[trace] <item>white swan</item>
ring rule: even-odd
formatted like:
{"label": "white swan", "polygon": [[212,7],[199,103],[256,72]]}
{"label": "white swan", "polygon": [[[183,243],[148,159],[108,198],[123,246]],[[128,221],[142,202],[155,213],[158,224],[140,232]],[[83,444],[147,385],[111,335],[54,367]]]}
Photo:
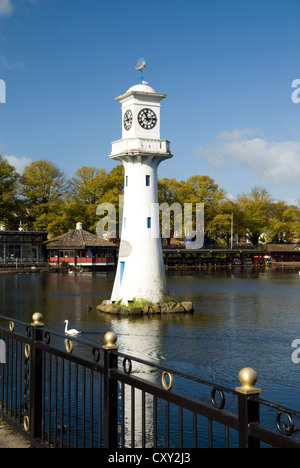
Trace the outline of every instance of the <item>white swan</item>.
{"label": "white swan", "polygon": [[65,330],[65,334],[70,335],[77,335],[81,333],[81,332],[75,329],[68,330],[68,320],[65,320],[64,323],[66,323]]}

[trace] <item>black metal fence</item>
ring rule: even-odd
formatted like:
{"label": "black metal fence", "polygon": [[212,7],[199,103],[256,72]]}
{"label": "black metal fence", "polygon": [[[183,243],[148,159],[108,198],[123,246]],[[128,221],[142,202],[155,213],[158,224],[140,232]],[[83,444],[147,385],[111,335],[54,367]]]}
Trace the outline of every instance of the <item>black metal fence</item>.
{"label": "black metal fence", "polygon": [[94,345],[78,338],[67,337],[44,328],[41,314],[34,314],[32,325],[0,316],[0,416],[22,432],[31,442],[32,446],[71,448],[97,447],[110,448],[188,448],[221,446],[251,448],[264,446],[290,448],[300,448],[300,440],[297,427],[300,417],[300,411],[278,405],[262,399],[256,384],[256,372],[249,368],[244,369],[239,373],[240,386],[234,389],[186,375],[175,370],[121,353],[116,344],[116,336],[112,332],[105,334],[105,346]]}

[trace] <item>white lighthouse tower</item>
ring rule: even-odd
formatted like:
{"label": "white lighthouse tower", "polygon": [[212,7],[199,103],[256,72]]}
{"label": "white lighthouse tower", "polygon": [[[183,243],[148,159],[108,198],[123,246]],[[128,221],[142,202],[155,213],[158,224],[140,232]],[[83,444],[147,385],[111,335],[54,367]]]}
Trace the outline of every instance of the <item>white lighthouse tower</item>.
{"label": "white lighthouse tower", "polygon": [[123,220],[118,265],[111,299],[114,303],[119,300],[128,301],[135,299],[144,299],[151,302],[159,302],[167,295],[167,288],[160,236],[157,185],[157,168],[162,161],[172,157],[169,141],[160,139],[160,103],[167,95],[156,93],[154,89],[143,81],[142,73],[145,63],[142,58],[136,68],[140,71],[140,83],[132,87],[124,94],[116,98],[122,105],[122,139],[112,143],[112,151],[109,158],[121,161],[125,169]]}

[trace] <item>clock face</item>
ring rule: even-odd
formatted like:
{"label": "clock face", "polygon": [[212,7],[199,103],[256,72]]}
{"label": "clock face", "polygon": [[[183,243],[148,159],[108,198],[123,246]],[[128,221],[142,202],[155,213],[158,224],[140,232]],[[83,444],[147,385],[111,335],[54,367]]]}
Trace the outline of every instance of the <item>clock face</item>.
{"label": "clock face", "polygon": [[149,129],[149,130],[154,128],[157,122],[157,118],[156,115],[153,110],[152,110],[148,108],[144,108],[139,112],[138,117],[138,121],[141,127],[145,129]]}
{"label": "clock face", "polygon": [[132,124],[133,118],[131,110],[127,110],[124,115],[123,123],[124,125],[125,130],[129,130],[131,128]]}

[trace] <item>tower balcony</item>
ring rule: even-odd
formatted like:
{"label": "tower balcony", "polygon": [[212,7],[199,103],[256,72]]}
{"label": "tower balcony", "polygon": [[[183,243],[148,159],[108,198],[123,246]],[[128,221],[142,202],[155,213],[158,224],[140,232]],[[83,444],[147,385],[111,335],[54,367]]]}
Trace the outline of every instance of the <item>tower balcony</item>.
{"label": "tower balcony", "polygon": [[170,154],[170,142],[167,140],[156,139],[134,138],[129,139],[123,139],[112,142],[112,151],[110,155],[111,158],[117,157],[118,155],[125,154],[145,153],[166,154]]}

